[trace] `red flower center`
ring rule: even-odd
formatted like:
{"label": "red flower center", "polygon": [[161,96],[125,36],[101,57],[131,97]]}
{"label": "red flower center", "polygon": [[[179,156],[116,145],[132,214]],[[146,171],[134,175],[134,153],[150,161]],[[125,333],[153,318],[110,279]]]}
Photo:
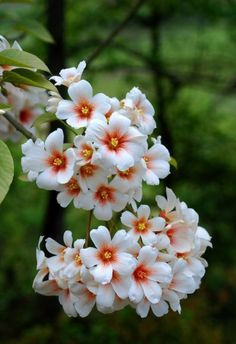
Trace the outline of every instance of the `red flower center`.
{"label": "red flower center", "polygon": [[82,102],[78,104],[75,107],[75,111],[78,115],[81,118],[85,118],[90,119],[92,115],[93,110],[93,106],[90,103],[86,102]]}
{"label": "red flower center", "polygon": [[149,225],[148,221],[143,217],[138,220],[134,222],[134,227],[136,232],[140,233],[140,232],[144,233],[148,231],[150,226]]}
{"label": "red flower center", "polygon": [[114,193],[115,193],[115,189],[111,187],[102,185],[97,190],[95,194],[95,199],[97,200],[103,205],[110,202],[115,202],[115,198]]}
{"label": "red flower center", "polygon": [[60,171],[65,169],[67,164],[67,160],[66,156],[63,153],[56,151],[55,152],[54,151],[50,157],[49,156],[47,163],[48,161],[49,166],[51,166],[52,167],[54,172],[56,173]]}
{"label": "red flower center", "polygon": [[73,176],[67,184],[66,183],[67,190],[70,195],[74,195],[75,196],[79,194],[80,192],[80,187],[76,178],[74,177]]}
{"label": "red flower center", "polygon": [[113,151],[117,151],[121,148],[124,148],[129,136],[120,134],[118,130],[111,132],[107,132],[103,140],[103,142],[107,147],[109,150]]}
{"label": "red flower center", "polygon": [[137,282],[143,282],[148,278],[150,274],[150,270],[146,267],[144,265],[140,265],[134,270],[133,275],[134,277]]}
{"label": "red flower center", "polygon": [[133,176],[135,172],[135,168],[134,167],[130,167],[130,168],[124,171],[122,171],[118,170],[118,174],[120,177],[120,178],[128,180],[132,179]]}
{"label": "red flower center", "polygon": [[116,249],[113,247],[103,247],[98,253],[98,258],[104,263],[102,264],[106,264],[114,262],[116,259]]}
{"label": "red flower center", "polygon": [[81,176],[81,177],[85,178],[92,177],[95,173],[98,168],[98,166],[97,166],[89,163],[85,165],[80,168],[79,172]]}
{"label": "red flower center", "polygon": [[32,118],[32,113],[29,109],[25,108],[26,109],[22,109],[19,114],[19,118],[20,120],[23,124],[27,124]]}
{"label": "red flower center", "polygon": [[80,151],[80,155],[82,156],[84,160],[88,160],[92,157],[93,151],[93,150],[89,145],[85,144],[82,146],[82,150]]}

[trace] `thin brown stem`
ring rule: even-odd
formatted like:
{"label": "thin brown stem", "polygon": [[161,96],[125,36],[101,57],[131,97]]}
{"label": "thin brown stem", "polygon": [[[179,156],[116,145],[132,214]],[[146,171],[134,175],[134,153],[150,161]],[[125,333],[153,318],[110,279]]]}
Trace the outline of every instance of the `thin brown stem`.
{"label": "thin brown stem", "polygon": [[117,26],[114,30],[110,32],[110,33],[104,40],[95,50],[88,58],[86,61],[88,67],[94,60],[113,40],[125,27],[127,24],[134,16],[137,12],[141,6],[145,1],[146,0],[138,0],[134,5],[123,19]]}
{"label": "thin brown stem", "polygon": [[90,210],[89,213],[88,222],[86,232],[85,243],[85,247],[88,247],[89,240],[89,236],[91,228],[92,218],[93,210]]}
{"label": "thin brown stem", "polygon": [[34,141],[36,140],[36,138],[34,134],[33,134],[28,130],[19,122],[12,116],[8,113],[5,113],[1,115],[10,122],[17,130],[23,134],[26,138],[31,139]]}

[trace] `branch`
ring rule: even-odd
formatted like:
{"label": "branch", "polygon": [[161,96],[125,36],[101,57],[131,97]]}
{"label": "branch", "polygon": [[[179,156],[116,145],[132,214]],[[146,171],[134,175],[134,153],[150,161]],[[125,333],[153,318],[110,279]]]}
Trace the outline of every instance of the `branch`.
{"label": "branch", "polygon": [[1,115],[14,126],[17,130],[23,134],[26,138],[31,139],[34,141],[36,140],[36,137],[19,122],[13,117],[10,114],[6,113],[5,113]]}
{"label": "branch", "polygon": [[136,3],[130,10],[124,18],[120,23],[95,50],[88,58],[86,61],[87,66],[91,64],[94,60],[112,41],[126,25],[133,17],[134,16],[145,1],[146,0],[138,0]]}

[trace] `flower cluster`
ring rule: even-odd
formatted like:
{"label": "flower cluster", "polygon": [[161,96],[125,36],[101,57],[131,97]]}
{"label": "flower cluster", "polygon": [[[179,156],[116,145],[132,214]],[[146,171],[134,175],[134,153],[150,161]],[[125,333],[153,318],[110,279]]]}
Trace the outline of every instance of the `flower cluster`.
{"label": "flower cluster", "polygon": [[148,140],[155,127],[154,114],[154,109],[146,97],[138,88],[134,88],[126,94],[126,98],[120,101],[115,98],[111,98],[101,93],[94,95],[92,87],[88,81],[80,79],[85,65],[84,60],[78,67],[62,70],[59,77],[52,77],[58,85],[66,85],[70,100],[64,100],[54,92],[49,99],[49,109],[55,111],[58,118],[65,121],[78,133],[70,144],[65,146],[63,130],[59,129],[49,134],[45,141],[38,139],[34,142],[29,139],[22,147],[23,154],[22,163],[23,171],[28,174],[28,180],[36,180],[37,186],[44,189],[58,191],[58,203],[63,207],[67,207],[72,200],[75,207],[93,211],[96,218],[102,220],[110,220],[114,211],[120,213],[129,203],[136,211],[137,207],[136,202],[140,202],[142,198],[142,183],[145,182],[150,185],[156,185],[169,174],[170,166],[170,155],[167,149],[161,142],[160,138],[149,140],[153,143],[148,145]]}
{"label": "flower cluster", "polygon": [[122,309],[128,305],[136,309],[137,314],[143,318],[147,316],[150,309],[158,318],[168,313],[169,309],[181,312],[180,300],[185,298],[199,288],[201,279],[205,273],[207,262],[201,257],[207,247],[211,247],[210,236],[204,228],[198,226],[198,214],[184,203],[179,201],[171,190],[167,188],[167,198],[158,195],[156,200],[160,210],[158,216],[150,218],[150,208],[146,205],[140,205],[135,214],[126,210],[121,216],[121,222],[128,230],[121,229],[116,232],[112,239],[109,229],[101,225],[89,233],[95,247],[85,247],[85,240],[79,239],[73,243],[72,234],[69,230],[64,233],[64,245],[59,244],[51,238],[46,239],[46,248],[51,255],[48,259],[40,248],[41,238],[37,250],[37,266],[38,272],[33,283],[35,291],[44,295],[54,295],[59,297],[59,301],[68,316],[87,316],[95,305],[100,312],[107,313]]}
{"label": "flower cluster", "polygon": [[71,231],[64,232],[64,246],[50,238],[46,238],[46,248],[51,256],[47,257],[40,248],[41,238],[37,250],[37,264],[38,272],[33,283],[35,291],[44,295],[57,295],[64,310],[69,316],[87,316],[95,305],[103,313],[109,313],[131,305],[141,317],[146,317],[150,308],[155,315],[159,317],[167,313],[169,309],[180,312],[180,300],[198,289],[208,263],[201,256],[210,245],[210,237],[206,230],[198,225],[198,214],[184,203],[178,200],[172,190],[166,188],[167,197],[155,196],[159,211],[156,216],[151,217],[151,211],[148,205],[138,205],[143,195],[143,184],[156,185],[170,173],[170,154],[159,138],[151,138],[156,125],[154,118],[154,108],[144,94],[135,86],[122,100],[100,93],[94,94],[91,84],[81,77],[87,64],[83,61],[76,67],[62,70],[59,76],[52,76],[57,86],[63,85],[67,90],[69,100],[63,99],[58,92],[50,93],[47,110],[54,112],[58,119],[68,126],[74,134],[73,142],[64,142],[64,132],[59,128],[51,133],[45,140],[28,141],[22,145],[22,167],[30,181],[35,181],[39,188],[58,191],[57,200],[62,207],[66,207],[71,203],[77,208],[88,210],[99,220],[108,221],[108,227],[114,212],[122,212],[120,220],[124,229],[117,230],[111,239],[111,228],[100,226],[92,231],[88,227],[86,238],[90,237],[96,247],[88,247],[88,243],[81,238],[73,242]]}
{"label": "flower cluster", "polygon": [[[4,104],[9,105],[10,109],[8,111],[10,115],[16,119],[25,127],[32,132],[34,132],[33,124],[37,117],[44,113],[43,107],[45,107],[47,103],[48,97],[46,91],[42,89],[33,86],[21,85],[21,87],[17,87],[10,83],[6,82],[2,82],[1,85],[0,99],[0,103]],[[9,139],[13,141],[17,141],[21,136],[20,132],[15,129],[3,116],[0,116],[0,138],[4,140]],[[15,41],[11,47],[9,43],[3,36],[0,36],[0,51],[7,49],[11,49],[22,50],[20,45]],[[6,65],[0,65],[0,79],[4,71],[9,71],[17,67]]]}

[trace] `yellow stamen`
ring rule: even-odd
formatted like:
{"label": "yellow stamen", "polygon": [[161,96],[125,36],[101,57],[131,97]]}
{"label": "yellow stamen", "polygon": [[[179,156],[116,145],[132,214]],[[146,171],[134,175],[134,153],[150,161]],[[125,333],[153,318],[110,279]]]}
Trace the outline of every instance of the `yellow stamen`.
{"label": "yellow stamen", "polygon": [[58,158],[55,158],[53,162],[53,165],[56,166],[61,166],[63,163],[62,159]]}
{"label": "yellow stamen", "polygon": [[113,148],[116,148],[119,142],[117,138],[111,138],[110,143]]}
{"label": "yellow stamen", "polygon": [[84,149],[82,152],[83,157],[87,159],[91,157],[92,155],[92,151],[93,153],[92,149]]}
{"label": "yellow stamen", "polygon": [[109,251],[105,251],[104,254],[104,259],[108,260],[111,259],[112,255],[113,254]]}
{"label": "yellow stamen", "polygon": [[81,258],[79,254],[78,253],[75,257],[75,259],[74,259],[76,263],[80,264],[81,262]]}
{"label": "yellow stamen", "polygon": [[102,191],[100,194],[101,198],[103,199],[107,199],[108,198],[108,194],[107,191]]}
{"label": "yellow stamen", "polygon": [[88,106],[82,106],[81,111],[83,115],[87,115],[89,111],[89,110]]}
{"label": "yellow stamen", "polygon": [[138,230],[141,231],[145,230],[146,228],[146,224],[144,222],[140,222],[137,227]]}

